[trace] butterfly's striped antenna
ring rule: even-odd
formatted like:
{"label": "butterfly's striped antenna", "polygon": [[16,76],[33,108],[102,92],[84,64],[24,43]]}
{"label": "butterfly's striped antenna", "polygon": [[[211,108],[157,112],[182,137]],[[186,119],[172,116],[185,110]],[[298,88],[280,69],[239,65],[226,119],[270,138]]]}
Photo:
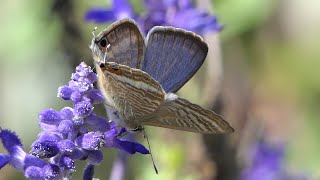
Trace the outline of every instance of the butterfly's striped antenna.
{"label": "butterfly's striped antenna", "polygon": [[144,134],[144,138],[146,138],[148,145],[148,149],[149,147],[150,154],[154,168],[154,169],[157,175],[158,173],[158,171],[156,166],[154,160],[152,153],[150,144],[148,138],[147,134],[146,133],[145,129],[142,125],[142,130]]}

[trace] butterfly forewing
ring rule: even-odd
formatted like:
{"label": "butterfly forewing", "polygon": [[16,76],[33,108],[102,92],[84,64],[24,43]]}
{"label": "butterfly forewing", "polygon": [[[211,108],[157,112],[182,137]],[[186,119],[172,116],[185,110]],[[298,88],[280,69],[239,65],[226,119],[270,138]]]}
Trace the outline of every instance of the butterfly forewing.
{"label": "butterfly forewing", "polygon": [[202,64],[207,54],[208,50],[207,44],[203,41],[201,37],[197,35],[192,32],[177,28],[157,26],[151,29],[147,36],[146,43],[147,45],[144,59],[142,65],[141,69],[148,73],[162,85],[163,89],[167,92],[175,92],[181,88],[194,74],[198,70]]}
{"label": "butterfly forewing", "polygon": [[140,68],[143,57],[145,47],[143,35],[134,21],[129,19],[123,19],[125,20],[118,21],[109,26],[106,30],[103,31],[95,38],[97,45],[101,39],[106,38],[108,46],[110,44],[107,49],[100,58],[101,61],[117,62],[115,63],[126,65],[133,68]]}
{"label": "butterfly forewing", "polygon": [[165,101],[153,115],[143,120],[143,125],[149,125],[167,128],[180,130],[193,132],[218,134],[221,133],[229,133],[234,131],[232,127],[220,116],[212,111],[204,109],[198,105],[191,103],[188,101],[173,94],[168,94]]}

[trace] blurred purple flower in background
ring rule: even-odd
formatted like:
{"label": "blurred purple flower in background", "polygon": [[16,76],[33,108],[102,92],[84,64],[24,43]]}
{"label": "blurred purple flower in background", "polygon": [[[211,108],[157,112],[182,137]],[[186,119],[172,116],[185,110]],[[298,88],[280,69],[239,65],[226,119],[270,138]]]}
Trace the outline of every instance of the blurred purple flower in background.
{"label": "blurred purple flower in background", "polygon": [[222,26],[218,24],[217,18],[213,16],[206,12],[196,8],[193,4],[191,0],[144,0],[144,5],[145,13],[142,15],[135,12],[131,4],[126,0],[113,0],[112,8],[107,8],[97,7],[90,9],[85,15],[85,20],[90,22],[101,23],[106,23],[115,21],[126,17],[130,18],[135,19],[138,23],[143,32],[147,33],[152,27],[162,25],[168,26],[172,26],[185,29],[199,34],[203,34],[209,31],[213,31],[216,32],[221,30]]}
{"label": "blurred purple flower in background", "polygon": [[255,179],[264,180],[305,180],[310,179],[306,176],[300,174],[294,175],[287,172],[284,165],[285,145],[283,144],[269,144],[264,141],[261,141],[253,146],[252,151],[249,152],[250,160],[250,164],[247,168],[242,171],[241,178],[243,180],[257,180]]}
{"label": "blurred purple flower in background", "polygon": [[[142,145],[135,142],[124,140],[118,138],[126,131],[123,128],[119,133],[114,123],[108,121],[104,118],[97,116],[93,111],[93,104],[103,103],[104,98],[100,91],[94,88],[93,83],[97,80],[97,76],[86,63],[81,63],[76,69],[76,73],[72,74],[72,79],[67,86],[61,86],[58,90],[58,96],[64,99],[73,101],[73,108],[66,107],[59,111],[48,109],[44,110],[39,113],[39,125],[43,131],[38,136],[37,140],[32,144],[30,154],[26,153],[23,149],[20,139],[12,132],[8,130],[1,130],[0,137],[5,148],[9,153],[8,155],[0,154],[0,168],[8,164],[23,172],[25,176],[30,179],[60,179],[64,178],[69,179],[75,170],[75,160],[85,160],[87,164],[84,174],[84,179],[92,179],[95,166],[103,161],[102,148],[117,148],[131,154],[138,152],[144,154],[149,154],[149,151]],[[48,158],[49,162],[42,160]]]}

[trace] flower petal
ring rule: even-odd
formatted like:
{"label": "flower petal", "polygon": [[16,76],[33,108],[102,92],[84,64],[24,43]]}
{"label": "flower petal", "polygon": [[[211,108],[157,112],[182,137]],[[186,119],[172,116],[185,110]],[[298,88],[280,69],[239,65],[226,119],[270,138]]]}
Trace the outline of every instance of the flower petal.
{"label": "flower petal", "polygon": [[75,130],[74,129],[73,121],[69,120],[64,120],[62,121],[61,121],[58,127],[59,132],[66,134],[70,133]]}
{"label": "flower petal", "polygon": [[48,109],[41,111],[38,116],[39,118],[39,122],[44,123],[50,125],[58,125],[63,118],[62,119],[61,115],[59,111],[56,111],[51,109]]}
{"label": "flower petal", "polygon": [[33,166],[42,168],[43,167],[48,164],[48,163],[41,159],[39,159],[39,158],[32,155],[27,154],[24,161],[25,165],[25,168]]}
{"label": "flower petal", "polygon": [[84,170],[83,180],[91,180],[93,179],[94,171],[94,165],[89,163],[87,163]]}
{"label": "flower petal", "polygon": [[94,72],[91,72],[86,76],[91,83],[95,83],[96,82],[98,77],[97,76]]}
{"label": "flower petal", "polygon": [[24,176],[29,179],[36,180],[38,180],[43,179],[42,174],[42,168],[34,166],[29,166],[31,167],[27,167],[24,172]]}
{"label": "flower petal", "polygon": [[57,132],[47,132],[45,131],[38,134],[38,141],[44,141],[57,142],[61,140],[63,136],[61,133]]}
{"label": "flower petal", "polygon": [[61,176],[60,172],[61,173],[59,166],[51,164],[47,164],[49,165],[45,165],[42,169],[41,171],[42,171],[43,178],[48,179],[55,179],[53,178],[60,179],[57,177]]}
{"label": "flower petal", "polygon": [[87,127],[93,131],[97,131],[104,132],[110,130],[110,123],[106,120],[108,119],[103,118],[98,116],[93,113],[91,113],[87,118],[86,116],[85,122]]}
{"label": "flower petal", "polygon": [[98,104],[104,102],[105,99],[101,91],[97,89],[93,89],[89,91],[88,91],[85,96],[91,100],[92,104]]}
{"label": "flower petal", "polygon": [[79,91],[75,91],[71,94],[70,99],[74,102],[78,102],[82,100],[82,95]]}
{"label": "flower petal", "polygon": [[80,77],[77,82],[78,82],[78,89],[80,92],[81,93],[85,92],[92,89],[93,87],[93,85],[90,80],[84,77]]}
{"label": "flower petal", "polygon": [[71,95],[74,90],[70,87],[68,86],[62,86],[58,88],[58,95],[56,96],[63,98],[65,100],[70,100]]}
{"label": "flower petal", "polygon": [[36,141],[32,144],[31,148],[32,148],[30,152],[33,155],[40,158],[50,158],[58,154],[59,153],[59,149],[57,145],[57,143],[49,141]]}
{"label": "flower petal", "polygon": [[99,23],[103,23],[116,20],[116,18],[113,10],[107,10],[103,8],[93,8],[86,12],[84,19],[89,22]]}
{"label": "flower petal", "polygon": [[15,152],[16,151],[16,147],[18,146],[22,148],[22,144],[21,141],[15,133],[9,130],[5,129],[2,129],[0,133],[0,137],[2,141],[2,143],[5,148],[10,154]]}
{"label": "flower petal", "polygon": [[148,150],[142,145],[136,142],[133,142],[125,140],[121,140],[117,138],[114,138],[113,145],[114,148],[117,148],[125,151],[131,154],[136,154],[134,153],[138,152],[142,154],[150,154],[149,150]]}
{"label": "flower petal", "polygon": [[98,164],[102,162],[103,160],[103,155],[101,151],[99,150],[95,151],[88,151],[88,157],[87,159],[89,163],[94,164]]}
{"label": "flower petal", "polygon": [[74,116],[73,111],[74,110],[70,107],[64,107],[64,108],[60,110],[60,114],[63,119],[68,120],[72,120]]}
{"label": "flower petal", "polygon": [[3,167],[8,164],[11,159],[12,158],[8,155],[0,154],[0,169]]}
{"label": "flower petal", "polygon": [[103,135],[101,133],[97,132],[94,133],[92,132],[88,133],[87,133],[79,137],[75,140],[76,144],[77,145],[81,147],[86,150],[96,150],[100,149],[101,145],[102,147],[104,143]]}
{"label": "flower petal", "polygon": [[94,108],[89,101],[80,101],[82,102],[78,102],[74,104],[74,113],[76,116],[77,117],[83,118],[87,116],[92,112]]}
{"label": "flower petal", "polygon": [[63,156],[60,158],[59,167],[61,167],[65,170],[75,171],[75,164],[74,160],[67,156]]}
{"label": "flower petal", "polygon": [[66,139],[64,140],[63,140],[59,142],[58,143],[58,147],[61,153],[66,154],[72,153],[72,150],[73,152],[76,148],[76,146],[72,140]]}

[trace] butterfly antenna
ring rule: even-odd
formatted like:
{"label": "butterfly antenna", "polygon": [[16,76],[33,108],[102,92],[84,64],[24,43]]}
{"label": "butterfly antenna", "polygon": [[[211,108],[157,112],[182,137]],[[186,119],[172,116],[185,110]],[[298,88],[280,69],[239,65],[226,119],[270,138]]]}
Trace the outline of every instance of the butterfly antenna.
{"label": "butterfly antenna", "polygon": [[146,138],[148,145],[151,157],[155,172],[156,172],[157,175],[158,173],[158,171],[156,166],[154,160],[152,153],[150,144],[148,138],[148,137],[144,128],[143,127],[144,138]]}
{"label": "butterfly antenna", "polygon": [[92,32],[93,37],[95,38],[96,36],[95,37],[95,32],[97,28],[98,27],[95,27]]}

